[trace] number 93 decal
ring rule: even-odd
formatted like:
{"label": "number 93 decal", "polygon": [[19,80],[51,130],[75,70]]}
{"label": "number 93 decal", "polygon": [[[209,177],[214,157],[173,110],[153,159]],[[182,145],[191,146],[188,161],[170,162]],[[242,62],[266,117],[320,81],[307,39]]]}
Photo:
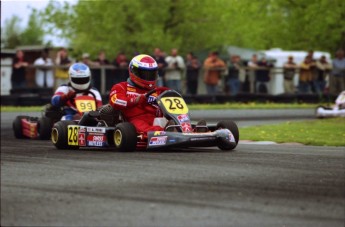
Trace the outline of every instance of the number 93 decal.
{"label": "number 93 decal", "polygon": [[185,102],[182,98],[176,97],[171,97],[167,98],[162,98],[161,100],[165,108],[169,113],[174,114],[184,114],[188,113],[188,108]]}

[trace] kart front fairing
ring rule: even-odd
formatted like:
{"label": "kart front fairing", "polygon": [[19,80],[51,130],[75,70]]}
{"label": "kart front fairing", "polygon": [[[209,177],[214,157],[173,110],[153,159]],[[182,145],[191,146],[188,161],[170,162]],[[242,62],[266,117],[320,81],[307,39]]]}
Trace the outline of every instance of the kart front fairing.
{"label": "kart front fairing", "polygon": [[[147,133],[147,150],[175,147],[193,147],[212,146],[216,146],[218,142],[232,143],[236,144],[235,138],[229,129],[217,129],[214,127],[203,126],[209,131],[201,133],[196,131],[196,127],[192,125],[189,115],[189,110],[184,100],[180,94],[172,90],[166,90],[157,97],[157,102],[165,118],[169,120],[172,120],[176,123],[173,126],[168,126],[165,131],[151,131]],[[169,127],[171,127],[175,130],[173,132],[169,131]],[[211,132],[210,129],[214,129]]]}
{"label": "kart front fairing", "polygon": [[205,147],[216,146],[220,142],[232,144],[236,144],[235,138],[231,132],[227,129],[221,129],[211,132],[202,133],[198,133],[190,132],[192,133],[176,132],[156,131],[152,131],[148,132],[147,139],[147,150],[151,150],[158,149],[176,147]]}

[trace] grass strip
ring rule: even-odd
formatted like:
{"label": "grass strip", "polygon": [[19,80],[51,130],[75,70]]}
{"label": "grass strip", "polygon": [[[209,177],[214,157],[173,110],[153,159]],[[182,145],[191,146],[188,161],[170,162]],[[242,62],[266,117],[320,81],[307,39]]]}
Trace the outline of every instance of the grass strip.
{"label": "grass strip", "polygon": [[[319,105],[327,106],[327,104],[318,104],[296,103],[259,103],[252,102],[248,103],[236,103],[214,104],[189,104],[188,107],[191,110],[209,110],[240,109],[311,109],[315,108]],[[36,112],[42,110],[43,106],[1,106],[1,112]]]}
{"label": "grass strip", "polygon": [[325,146],[345,146],[345,118],[333,118],[331,119],[320,119],[307,121],[291,122],[286,122],[281,124],[271,125],[254,126],[248,127],[240,128],[240,140],[266,141],[273,141],[278,143],[293,142],[301,143],[306,145]]}
{"label": "grass strip", "polygon": [[248,103],[236,103],[214,104],[189,104],[188,106],[190,110],[210,110],[231,109],[311,109],[315,108],[320,105],[327,106],[327,104],[323,103],[318,104],[300,103],[269,103],[271,102],[263,103],[250,102]]}
{"label": "grass strip", "polygon": [[43,106],[1,106],[1,112],[38,112],[42,110],[43,108]]}

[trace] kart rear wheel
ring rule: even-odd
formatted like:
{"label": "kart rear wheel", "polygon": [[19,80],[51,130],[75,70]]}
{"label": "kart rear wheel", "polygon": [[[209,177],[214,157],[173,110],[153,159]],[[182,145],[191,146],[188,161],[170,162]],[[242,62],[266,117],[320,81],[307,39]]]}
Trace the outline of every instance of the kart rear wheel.
{"label": "kart rear wheel", "polygon": [[128,122],[124,122],[116,125],[113,136],[114,143],[118,150],[125,152],[123,151],[129,152],[133,151],[136,149],[137,141],[137,134],[136,129],[133,124],[132,124]]}
{"label": "kart rear wheel", "polygon": [[17,116],[15,120],[13,122],[13,129],[15,138],[20,139],[22,139],[26,137],[23,135],[22,126],[22,119],[28,119],[31,117],[27,116]]}
{"label": "kart rear wheel", "polygon": [[233,135],[235,139],[235,145],[227,143],[219,143],[217,146],[222,150],[230,150],[234,149],[237,145],[239,140],[239,132],[238,127],[236,123],[232,121],[220,121],[217,125],[217,129],[226,129],[230,130]]}
{"label": "kart rear wheel", "polygon": [[68,145],[68,128],[66,128],[70,125],[75,125],[77,124],[73,121],[65,120],[67,121],[60,121],[54,124],[54,125],[51,131],[51,140],[57,149],[77,149],[80,147],[78,146],[72,146]]}
{"label": "kart rear wheel", "polygon": [[51,119],[46,117],[43,117],[39,119],[37,123],[37,129],[39,137],[42,140],[49,140],[51,138],[51,134],[53,123]]}

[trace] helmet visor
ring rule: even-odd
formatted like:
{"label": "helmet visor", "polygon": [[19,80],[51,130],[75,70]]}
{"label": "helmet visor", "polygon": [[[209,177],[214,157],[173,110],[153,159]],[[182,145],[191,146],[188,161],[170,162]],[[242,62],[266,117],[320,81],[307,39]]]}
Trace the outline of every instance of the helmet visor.
{"label": "helmet visor", "polygon": [[148,81],[155,81],[158,75],[158,71],[157,69],[151,70],[146,70],[135,67],[132,67],[132,73],[141,79]]}
{"label": "helmet visor", "polygon": [[90,77],[77,77],[79,78],[72,77],[71,80],[73,83],[82,85],[85,84],[89,83],[90,81]]}

